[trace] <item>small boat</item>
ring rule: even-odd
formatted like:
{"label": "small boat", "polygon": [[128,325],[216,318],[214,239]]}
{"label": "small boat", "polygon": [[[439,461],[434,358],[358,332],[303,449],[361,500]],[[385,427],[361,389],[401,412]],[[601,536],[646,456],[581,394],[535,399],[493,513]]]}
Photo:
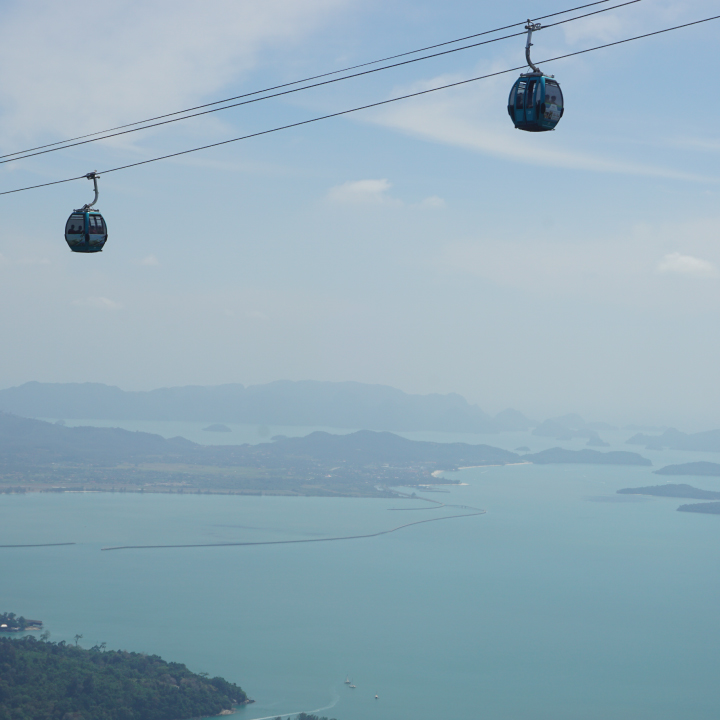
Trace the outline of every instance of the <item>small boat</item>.
{"label": "small boat", "polygon": [[355,689],[357,685],[351,684],[348,686],[352,689]]}
{"label": "small boat", "polygon": [[351,682],[348,675],[347,677],[346,675],[346,680],[343,682],[348,685],[352,683]]}
{"label": "small boat", "polygon": [[376,693],[375,698],[377,700],[378,700],[378,696]]}

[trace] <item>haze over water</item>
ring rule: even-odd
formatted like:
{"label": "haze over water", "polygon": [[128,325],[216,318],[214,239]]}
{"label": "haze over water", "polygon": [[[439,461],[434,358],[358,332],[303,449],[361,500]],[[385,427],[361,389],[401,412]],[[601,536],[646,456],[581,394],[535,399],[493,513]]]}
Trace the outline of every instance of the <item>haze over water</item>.
{"label": "haze over water", "polygon": [[[466,485],[427,498],[487,508],[487,515],[413,526],[392,534],[364,540],[277,546],[100,551],[105,546],[303,539],[375,532],[419,519],[458,513],[457,508],[392,512],[389,508],[426,506],[397,500],[130,494],[36,494],[0,496],[1,543],[78,542],[70,547],[0,549],[3,606],[44,621],[56,642],[82,632],[85,647],[104,641],[110,647],[154,653],[239,683],[257,703],[238,711],[242,720],[320,709],[339,720],[435,720],[440,717],[637,719],[716,718],[720,693],[715,678],[720,620],[717,612],[720,524],[716,517],[674,512],[685,500],[616,496],[615,489],[665,482],[642,467],[556,466],[521,465],[464,470],[458,475]],[[667,452],[646,454],[658,466],[689,457]],[[720,478],[704,478],[693,484],[720,491]],[[524,439],[533,449],[546,442],[528,435]],[[342,683],[348,673],[358,689],[350,690]],[[496,436],[497,444],[519,437]]]}
{"label": "haze over water", "polygon": [[[0,5],[0,48],[11,71],[0,74],[0,164],[5,168],[0,239],[0,390],[27,383],[104,383],[108,392],[184,388],[190,398],[203,386],[256,386],[280,380],[365,383],[420,394],[458,393],[490,415],[514,407],[535,421],[575,412],[590,420],[672,426],[688,432],[719,428],[720,270],[717,113],[691,111],[700,96],[713,107],[706,80],[717,54],[718,6],[712,0],[584,3],[538,2],[299,0],[97,3],[11,0]],[[237,711],[239,720],[255,720],[304,711],[350,720],[716,720],[718,713],[720,516],[675,512],[687,500],[616,495],[618,488],[666,483],[647,467],[528,465],[464,469],[461,486],[425,494],[431,500],[488,509],[485,515],[416,525],[367,539],[306,544],[101,551],[107,546],[304,540],[373,533],[459,511],[411,500],[108,493],[0,494],[0,545],[75,542],[64,547],[0,548],[0,609],[43,620],[53,639],[152,653],[240,684],[256,702]],[[518,133],[506,113],[510,89],[526,59],[522,26],[532,16],[546,27],[533,35],[533,58],[562,85],[566,111],[556,133]],[[318,428],[232,425],[230,432],[204,432],[215,412],[177,415],[171,402],[163,417],[208,417],[208,422],[88,421],[212,444],[261,443],[277,435],[303,435]],[[101,172],[99,207],[111,234],[102,254],[70,254],[62,234],[69,212],[92,199],[90,170]],[[402,432],[409,439],[471,442],[538,451],[560,443],[520,433],[487,436]],[[659,467],[675,462],[718,461],[717,454],[644,451],[600,430],[615,450],[637,450]],[[103,52],[78,53],[78,17],[92,20]],[[720,478],[671,478],[720,492]],[[92,89],[85,103],[67,87],[80,76]],[[162,127],[135,133],[137,120],[162,117]],[[186,122],[175,111],[195,107],[214,111]],[[100,129],[123,127],[122,137],[96,143]],[[359,76],[340,82],[339,69],[355,67]],[[298,93],[302,77],[318,79],[318,86]],[[243,102],[218,113],[220,97]],[[72,149],[60,151],[63,138],[82,138]],[[261,87],[283,93],[261,103]],[[9,462],[7,482],[22,474]]]}

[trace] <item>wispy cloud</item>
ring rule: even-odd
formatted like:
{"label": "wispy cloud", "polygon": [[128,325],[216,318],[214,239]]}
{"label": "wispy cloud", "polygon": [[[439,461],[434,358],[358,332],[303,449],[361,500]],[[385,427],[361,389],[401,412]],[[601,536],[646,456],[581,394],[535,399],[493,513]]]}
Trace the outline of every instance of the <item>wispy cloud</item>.
{"label": "wispy cloud", "polygon": [[658,263],[657,268],[658,272],[684,275],[696,277],[718,277],[718,272],[715,266],[709,261],[688,255],[683,255],[677,252],[665,255],[663,259]]}
{"label": "wispy cloud", "polygon": [[71,302],[75,306],[95,308],[102,310],[115,310],[123,308],[122,304],[105,297],[99,296],[92,296],[87,298],[77,299]]}
{"label": "wispy cloud", "polygon": [[[587,150],[587,137],[583,136],[583,147],[575,147],[572,138],[560,133],[529,134],[515,130],[503,109],[506,105],[508,92],[513,78],[508,74],[482,81],[482,87],[476,84],[465,85],[377,109],[364,116],[367,121],[433,142],[459,147],[521,163],[559,168],[699,182],[717,182],[717,178],[709,177],[649,162],[629,160],[616,153],[616,148],[595,153]],[[467,75],[442,75],[394,90],[394,95],[421,91],[466,79]],[[508,67],[509,62],[498,60],[494,63],[478,66],[474,74],[483,75]]]}
{"label": "wispy cloud", "polygon": [[442,247],[438,256],[430,260],[433,266],[451,274],[472,275],[499,286],[509,287],[526,292],[550,294],[554,295],[588,290],[592,286],[605,282],[609,276],[636,274],[636,266],[626,258],[619,266],[612,254],[596,246],[582,247],[568,243],[540,241],[530,245],[517,241],[486,240],[479,241],[458,241],[447,243]]}
{"label": "wispy cloud", "polygon": [[431,196],[424,199],[421,203],[421,205],[431,208],[443,209],[447,207],[447,203],[444,199],[437,196]]}
{"label": "wispy cloud", "polygon": [[[627,302],[647,307],[658,307],[677,300],[668,294],[668,280],[672,277],[691,279],[720,278],[720,252],[715,249],[716,222],[710,220],[688,224],[662,225],[633,228],[610,237],[600,230],[596,233],[589,231],[582,241],[555,238],[539,234],[530,242],[505,237],[499,238],[481,234],[478,238],[449,241],[439,245],[437,253],[428,257],[427,262],[440,273],[450,276],[474,276],[486,283],[546,297],[568,295],[599,298],[602,302]],[[714,282],[696,282],[695,287],[682,289],[684,298],[689,301],[690,296],[707,298],[707,292],[717,296],[718,284]],[[658,247],[672,247],[677,237],[683,237],[693,250],[684,253],[670,252],[658,257]]]}
{"label": "wispy cloud", "polygon": [[155,255],[151,254],[138,261],[138,265],[146,266],[150,267],[159,265],[159,262]]}
{"label": "wispy cloud", "polygon": [[674,139],[666,140],[665,143],[679,148],[699,151],[704,152],[708,151],[715,152],[720,151],[720,142],[716,139],[692,137],[681,137]]}
{"label": "wispy cloud", "polygon": [[393,185],[386,179],[369,179],[357,181],[350,181],[334,187],[328,191],[327,198],[331,201],[336,203],[359,204],[397,204],[401,202],[389,196],[388,192]]}
{"label": "wispy cloud", "polygon": [[[499,124],[486,118],[486,103],[477,101],[475,95],[470,95],[465,91],[454,91],[444,98],[418,99],[402,106],[398,105],[375,114],[373,122],[435,142],[462,147],[478,152],[530,164],[597,172],[706,182],[713,179],[694,174],[654,165],[630,162],[609,156],[595,155],[582,151],[575,151],[566,144],[561,145],[551,137],[540,140],[535,136],[531,140],[512,130],[512,126],[501,128]],[[505,100],[498,99],[495,103],[505,104]]]}
{"label": "wispy cloud", "polygon": [[369,180],[350,181],[334,187],[329,190],[326,197],[331,202],[341,204],[370,205],[377,205],[399,207],[405,206],[410,207],[420,207],[436,209],[443,209],[447,206],[445,200],[438,196],[430,196],[415,204],[407,204],[397,198],[393,197],[389,194],[392,184],[386,179],[367,179]]}
{"label": "wispy cloud", "polygon": [[563,26],[566,42],[571,45],[575,45],[581,42],[589,43],[594,42],[605,43],[617,40],[627,34],[628,22],[617,15],[599,15],[574,22]]}
{"label": "wispy cloud", "polygon": [[[324,24],[348,4],[348,0],[264,0],[260,2],[238,2],[234,0],[207,0],[201,3],[154,0],[138,3],[97,3],[90,0],[68,0],[61,4],[48,0],[40,0],[30,3],[6,3],[0,11],[0,61],[15,70],[0,77],[0,141],[18,142],[48,132],[50,137],[98,129],[164,109],[171,110],[210,96],[254,68],[264,49],[304,37]],[[77,49],[78,18],[92,18],[92,28],[102,28],[102,53],[96,53],[91,61]],[[85,103],[83,113],[77,113],[78,93],[68,89],[73,80],[81,79],[83,87],[92,87],[92,102]],[[33,53],[28,52],[25,38],[29,27],[33,29]]]}

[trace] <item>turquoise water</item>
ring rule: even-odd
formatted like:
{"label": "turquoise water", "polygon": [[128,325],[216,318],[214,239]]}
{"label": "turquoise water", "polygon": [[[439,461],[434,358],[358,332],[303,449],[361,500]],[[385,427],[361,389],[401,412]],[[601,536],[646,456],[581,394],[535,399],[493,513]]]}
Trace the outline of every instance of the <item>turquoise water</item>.
{"label": "turquoise water", "polygon": [[[339,499],[112,494],[56,494],[0,495],[0,543],[77,542],[69,547],[0,549],[0,608],[43,619],[56,641],[82,633],[85,647],[104,641],[111,647],[150,652],[238,682],[257,702],[237,712],[241,720],[319,709],[338,720],[436,720],[440,718],[650,720],[716,718],[720,695],[716,674],[720,652],[720,518],[674,512],[683,500],[617,497],[616,488],[664,482],[647,468],[520,465],[466,470],[457,475],[466,484],[432,499],[487,508],[487,515],[420,525],[371,539],[314,544],[100,552],[104,546],[300,539],[373,532],[421,518],[458,512],[453,509],[394,512],[388,508],[422,506],[405,501]],[[642,452],[658,465],[713,456]],[[690,479],[697,486],[720,491],[720,478]],[[527,436],[524,443],[536,450],[557,443]],[[516,438],[495,437],[495,444],[520,445]],[[348,672],[358,689],[350,690],[343,683]]]}

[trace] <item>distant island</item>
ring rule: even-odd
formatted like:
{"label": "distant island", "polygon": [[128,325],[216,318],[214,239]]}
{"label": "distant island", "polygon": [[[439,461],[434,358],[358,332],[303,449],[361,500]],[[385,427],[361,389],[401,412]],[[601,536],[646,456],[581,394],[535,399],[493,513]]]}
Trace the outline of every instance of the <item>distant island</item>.
{"label": "distant island", "polygon": [[668,483],[663,485],[632,488],[626,488],[617,490],[617,494],[629,494],[655,496],[660,497],[683,498],[710,500],[720,500],[720,492],[704,490],[685,484],[672,484]]}
{"label": "distant island", "polygon": [[22,616],[17,616],[13,613],[0,613],[0,632],[21,632],[29,630],[34,630],[41,629],[43,625],[43,621],[28,619]]}
{"label": "distant island", "polygon": [[720,430],[713,430],[690,434],[684,433],[672,428],[659,435],[648,435],[639,433],[626,440],[627,444],[644,446],[648,449],[659,450],[666,448],[677,450],[683,450],[699,452],[720,452]]}
{"label": "distant island", "polygon": [[276,437],[275,441],[251,445],[201,445],[180,437],[167,439],[155,434],[100,427],[68,427],[0,412],[0,492],[91,490],[148,492],[214,492],[256,494],[362,497],[396,497],[392,487],[459,483],[459,479],[443,477],[441,473],[469,467],[530,462],[540,464],[562,463],[648,466],[650,461],[633,452],[602,452],[586,449],[576,451],[557,448],[525,455],[484,444],[418,442],[387,432],[361,431],[340,435],[317,431],[303,437]]}
{"label": "distant island", "polygon": [[681,512],[689,512],[709,514],[716,514],[720,515],[720,502],[708,502],[710,503],[689,504],[680,506],[677,510]]}
{"label": "distant island", "polygon": [[203,431],[208,432],[232,432],[231,428],[226,425],[222,424],[211,424],[210,426],[203,428]]}
{"label": "distant island", "polygon": [[653,472],[654,474],[676,476],[680,475],[703,476],[715,476],[720,477],[720,464],[702,461],[694,462],[666,466]]}
{"label": "distant island", "polygon": [[106,651],[102,645],[87,649],[63,642],[55,643],[26,636],[22,639],[0,638],[0,717],[4,720],[183,720],[203,716],[230,715],[234,707],[252,702],[240,687],[221,678],[192,673],[182,664],[164,661],[160,656],[122,651]]}
{"label": "distant island", "polygon": [[587,445],[591,447],[609,447],[610,443],[606,442],[596,435],[588,439]]}
{"label": "distant island", "polygon": [[523,455],[523,460],[532,462],[536,464],[588,464],[621,465],[651,466],[652,462],[636,453],[621,451],[604,452],[588,449],[574,451],[556,447],[531,455]]}
{"label": "distant island", "polygon": [[577,438],[586,438],[588,447],[606,447],[610,444],[602,440],[598,434],[598,430],[605,430],[616,431],[616,427],[603,423],[588,423],[580,416],[576,414],[570,414],[546,420],[535,427],[533,435],[544,437],[551,437],[557,440],[568,441]]}

